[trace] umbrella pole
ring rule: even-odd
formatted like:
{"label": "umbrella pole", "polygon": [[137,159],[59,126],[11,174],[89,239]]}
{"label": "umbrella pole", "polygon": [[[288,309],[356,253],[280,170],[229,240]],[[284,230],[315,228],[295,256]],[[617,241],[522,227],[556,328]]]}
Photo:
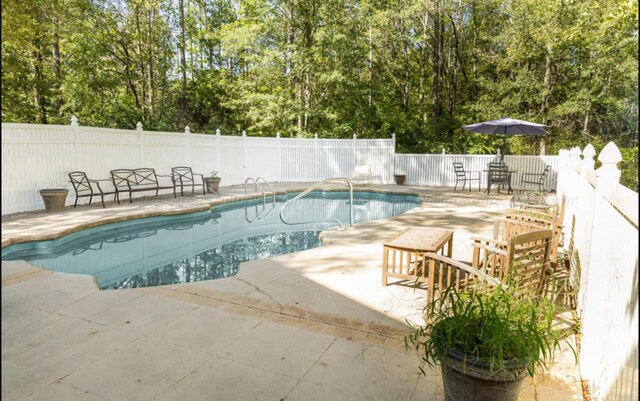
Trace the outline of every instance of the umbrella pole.
{"label": "umbrella pole", "polygon": [[504,156],[506,152],[507,146],[507,141],[506,136],[503,136],[501,155],[501,162],[504,162]]}

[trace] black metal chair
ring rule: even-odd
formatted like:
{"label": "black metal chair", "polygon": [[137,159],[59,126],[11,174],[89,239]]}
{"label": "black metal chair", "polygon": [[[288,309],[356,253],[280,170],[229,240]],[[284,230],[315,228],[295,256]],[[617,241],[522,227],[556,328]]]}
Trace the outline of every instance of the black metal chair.
{"label": "black metal chair", "polygon": [[[192,193],[193,194],[196,186],[201,186],[203,190],[203,194],[206,194],[206,190],[205,186],[204,177],[202,174],[193,173],[191,167],[186,167],[183,166],[179,167],[173,167],[171,176],[174,184],[174,188],[180,188],[180,192],[181,196],[184,196],[183,191],[183,187],[191,187]],[[201,184],[196,182],[194,176],[200,176]]]}
{"label": "black metal chair", "polygon": [[498,186],[498,193],[500,193],[500,188],[506,186],[508,189],[508,193],[512,193],[511,184],[511,173],[509,170],[507,165],[502,163],[489,163],[487,189],[487,193],[490,193],[490,189],[492,185],[497,184]]}
{"label": "black metal chair", "polygon": [[[478,181],[478,189],[480,192],[480,171],[465,171],[463,164],[459,162],[453,162],[454,169],[456,177],[456,183],[454,187],[454,192],[457,188],[458,183],[462,181],[463,184],[462,189],[463,191],[467,181]],[[469,192],[471,192],[471,182],[469,185]]]}
{"label": "black metal chair", "polygon": [[94,196],[100,196],[103,208],[105,207],[104,196],[109,195],[114,195],[114,201],[117,200],[118,195],[116,191],[104,191],[98,183],[104,181],[109,182],[113,181],[109,179],[94,180],[88,178],[85,172],[75,171],[68,174],[71,183],[74,189],[76,196],[74,207],[77,207],[78,199],[82,197],[89,197],[89,205],[90,205]]}
{"label": "black metal chair", "polygon": [[545,181],[547,176],[551,170],[551,166],[547,165],[542,173],[522,173],[522,191],[525,192],[527,185],[537,185],[540,192],[543,192],[544,188]]}

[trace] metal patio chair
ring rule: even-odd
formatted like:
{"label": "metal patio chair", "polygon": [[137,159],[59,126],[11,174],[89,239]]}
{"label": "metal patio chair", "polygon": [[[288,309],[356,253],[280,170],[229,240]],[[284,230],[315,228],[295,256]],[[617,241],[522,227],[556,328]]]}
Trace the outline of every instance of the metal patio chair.
{"label": "metal patio chair", "polygon": [[522,181],[521,183],[523,188],[522,191],[525,192],[527,185],[537,185],[540,192],[544,191],[544,187],[545,181],[547,176],[551,170],[551,166],[547,165],[542,173],[522,173]]}
{"label": "metal patio chair", "polygon": [[[481,171],[466,171],[462,163],[460,162],[453,162],[454,169],[456,177],[456,182],[454,187],[454,191],[456,190],[459,182],[463,182],[462,189],[463,191],[467,181],[478,181],[478,189],[480,192],[480,179]],[[469,185],[469,192],[471,192],[471,182]]]}
{"label": "metal patio chair", "polygon": [[94,196],[100,196],[103,208],[105,207],[104,196],[109,195],[114,195],[114,201],[117,200],[118,195],[116,191],[104,191],[100,185],[100,182],[110,182],[113,180],[107,179],[99,179],[101,180],[88,179],[86,173],[81,171],[75,171],[68,174],[71,183],[74,189],[76,196],[74,204],[74,208],[77,206],[79,197],[89,197],[89,204],[90,206]]}
{"label": "metal patio chair", "polygon": [[498,186],[498,193],[500,193],[500,188],[506,186],[508,189],[508,193],[512,193],[511,186],[511,172],[506,164],[500,163],[489,163],[488,168],[488,172],[487,193],[489,194],[492,185],[497,184]]}
{"label": "metal patio chair", "polygon": [[[184,196],[183,189],[184,191],[184,187],[191,188],[192,195],[195,191],[195,187],[202,187],[203,194],[206,194],[206,191],[204,177],[202,174],[193,173],[191,167],[179,166],[181,167],[172,167],[171,172],[172,179],[175,188],[180,188],[180,192],[181,196]],[[195,176],[200,176],[200,183],[196,182]]]}

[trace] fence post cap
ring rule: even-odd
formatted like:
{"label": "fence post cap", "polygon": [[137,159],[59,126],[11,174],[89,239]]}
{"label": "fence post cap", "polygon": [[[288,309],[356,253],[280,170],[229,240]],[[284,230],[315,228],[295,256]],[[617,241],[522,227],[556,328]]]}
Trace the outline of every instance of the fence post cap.
{"label": "fence post cap", "polygon": [[184,130],[185,134],[190,134],[190,127],[187,125],[186,125]]}
{"label": "fence post cap", "polygon": [[353,139],[356,140],[357,138],[357,134],[354,133],[353,135]]}
{"label": "fence post cap", "polygon": [[392,133],[392,139],[394,139],[395,141],[396,137],[396,133],[394,133],[396,132]]}
{"label": "fence post cap", "polygon": [[221,130],[218,128],[217,127],[215,135],[218,136],[222,135],[221,134]]}
{"label": "fence post cap", "polygon": [[595,149],[592,144],[589,143],[584,149],[582,152],[582,155],[586,157],[590,157],[591,158],[596,155],[596,153]]}
{"label": "fence post cap", "polygon": [[137,130],[142,130],[143,127],[141,122],[137,122],[136,127]]}
{"label": "fence post cap", "polygon": [[242,133],[242,137],[246,137],[247,135],[246,130],[243,130]]}
{"label": "fence post cap", "polygon": [[276,134],[276,138],[280,138],[281,137],[280,132],[277,132]]}
{"label": "fence post cap", "polygon": [[314,135],[314,139],[318,139],[318,135],[316,132]]}
{"label": "fence post cap", "polygon": [[71,125],[74,126],[78,126],[78,118],[74,115],[72,115],[71,120]]}
{"label": "fence post cap", "polygon": [[598,159],[602,164],[602,166],[596,170],[596,175],[600,178],[606,178],[610,179],[614,182],[618,182],[621,175],[621,171],[617,168],[617,164],[622,160],[622,156],[617,146],[613,142],[609,142],[601,151]]}
{"label": "fence post cap", "polygon": [[602,150],[598,156],[598,160],[604,164],[606,163],[609,164],[613,163],[616,164],[622,160],[622,156],[620,152],[618,147],[613,142],[609,142]]}

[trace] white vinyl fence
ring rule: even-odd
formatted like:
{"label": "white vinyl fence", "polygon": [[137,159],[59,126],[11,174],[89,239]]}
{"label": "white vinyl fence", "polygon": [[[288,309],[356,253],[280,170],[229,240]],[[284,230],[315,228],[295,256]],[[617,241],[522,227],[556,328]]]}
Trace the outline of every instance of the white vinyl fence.
{"label": "white vinyl fence", "polygon": [[[461,162],[466,171],[472,171],[479,172],[480,178],[480,185],[482,189],[486,188],[487,182],[486,168],[489,162],[499,161],[499,155],[475,155],[443,154],[395,154],[395,174],[406,174],[406,184],[413,185],[438,186],[454,187],[456,180],[452,162]],[[557,180],[558,166],[558,156],[518,156],[506,155],[503,159],[504,163],[508,165],[510,170],[514,171],[512,179],[512,188],[517,189],[522,187],[521,183],[522,173],[541,173],[547,165],[551,167],[551,172],[545,180],[545,190],[555,189]],[[477,190],[478,182],[474,181],[470,184]],[[534,186],[528,185],[528,189],[538,189]],[[460,188],[462,184],[457,186]]]}
{"label": "white vinyl fence", "polygon": [[[144,131],[140,123],[135,130],[112,129],[80,126],[74,116],[70,126],[2,123],[2,214],[42,209],[44,205],[37,190],[49,188],[69,188],[68,173],[75,170],[85,171],[90,179],[108,179],[112,169],[126,168],[153,167],[157,174],[168,175],[172,166],[191,166],[193,171],[207,175],[214,169],[222,179],[221,185],[241,184],[249,177],[262,177],[271,182],[310,182],[332,177],[351,177],[356,165],[367,164],[372,167],[372,182],[392,184],[394,174],[406,174],[406,184],[453,187],[455,180],[452,163],[457,161],[462,162],[467,170],[480,172],[482,188],[486,187],[486,164],[497,159],[498,155],[395,154],[395,135],[390,139],[345,139],[248,137],[245,132],[240,136],[192,134],[187,126],[183,133]],[[521,173],[541,173],[548,164],[553,169],[545,181],[545,189],[552,190],[556,188],[558,156],[505,156],[504,161],[515,173],[512,183],[514,189],[520,188]],[[66,204],[74,203],[74,195],[71,189]]]}
{"label": "white vinyl fence", "polygon": [[[49,188],[70,188],[67,173],[77,170],[85,171],[90,179],[108,179],[112,169],[151,167],[159,174],[169,175],[172,167],[191,166],[195,172],[207,175],[214,169],[222,179],[221,185],[242,184],[247,177],[262,177],[271,182],[316,181],[331,177],[351,177],[357,164],[368,164],[372,166],[373,182],[393,183],[393,171],[395,139],[347,139],[324,139],[272,138],[237,136],[192,134],[187,126],[184,133],[156,132],[144,131],[140,123],[135,130],[111,129],[79,126],[74,116],[72,125],[66,126],[2,123],[2,214],[40,209],[44,207],[37,190]],[[66,204],[73,203],[75,197],[71,189]]]}
{"label": "white vinyl fence", "polygon": [[593,401],[638,400],[638,194],[619,184],[620,172],[615,165],[622,160],[619,150],[613,143],[609,143],[597,157],[603,166],[594,171],[595,149],[589,144],[582,152],[579,148],[561,152],[557,194],[567,197],[565,220],[565,247],[572,249],[571,258],[572,271],[576,274],[575,281],[578,288],[577,310],[582,326],[582,340],[580,354],[580,370],[583,379],[588,381]]}

